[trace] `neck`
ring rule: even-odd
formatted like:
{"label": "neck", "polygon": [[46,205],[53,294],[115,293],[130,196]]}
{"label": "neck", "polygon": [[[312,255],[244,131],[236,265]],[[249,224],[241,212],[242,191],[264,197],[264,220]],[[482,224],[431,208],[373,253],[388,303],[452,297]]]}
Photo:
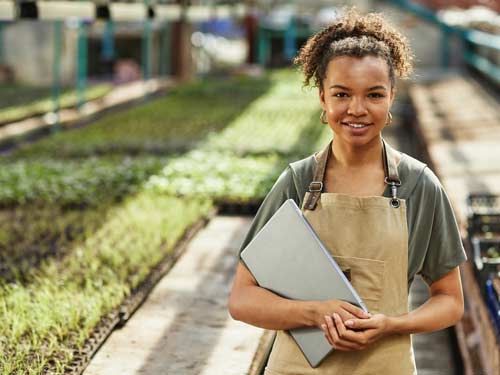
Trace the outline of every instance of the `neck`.
{"label": "neck", "polygon": [[335,163],[336,164],[341,167],[360,167],[375,164],[382,164],[382,140],[380,137],[376,138],[368,144],[361,146],[354,146],[341,141],[336,137],[334,137],[332,145],[332,157]]}

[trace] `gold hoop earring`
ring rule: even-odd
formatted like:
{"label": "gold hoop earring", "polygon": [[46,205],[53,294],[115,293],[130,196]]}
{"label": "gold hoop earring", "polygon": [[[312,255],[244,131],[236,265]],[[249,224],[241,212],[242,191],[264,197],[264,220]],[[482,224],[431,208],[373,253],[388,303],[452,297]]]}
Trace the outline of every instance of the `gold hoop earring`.
{"label": "gold hoop earring", "polygon": [[392,115],[389,110],[388,115],[388,122],[386,124],[388,127],[392,122]]}
{"label": "gold hoop earring", "polygon": [[320,118],[321,123],[326,124],[328,124],[328,122],[326,118],[325,120],[326,112],[324,109],[321,113]]}

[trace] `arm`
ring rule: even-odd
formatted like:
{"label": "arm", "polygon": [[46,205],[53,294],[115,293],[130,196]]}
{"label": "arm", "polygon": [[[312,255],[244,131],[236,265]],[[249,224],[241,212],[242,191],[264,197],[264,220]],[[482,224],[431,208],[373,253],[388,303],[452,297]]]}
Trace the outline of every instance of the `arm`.
{"label": "arm", "polygon": [[435,282],[430,287],[431,297],[421,306],[407,314],[395,317],[388,317],[382,314],[376,314],[372,318],[363,320],[351,319],[345,321],[336,315],[333,319],[327,319],[326,325],[322,327],[328,340],[332,346],[340,350],[360,350],[383,337],[394,334],[407,334],[437,331],[453,325],[463,316],[464,304],[459,268],[458,266]]}
{"label": "arm", "polygon": [[430,286],[430,291],[431,297],[422,305],[408,314],[398,317],[391,318],[391,325],[394,333],[419,333],[437,331],[453,325],[460,320],[463,315],[464,307],[464,303],[459,268],[458,266]]}
{"label": "arm", "polygon": [[274,330],[284,330],[306,326],[319,326],[325,322],[325,316],[337,312],[346,319],[358,317],[367,317],[362,310],[346,302],[336,300],[322,301],[300,301],[283,298],[265,289],[258,286],[254,277],[240,261],[238,266],[228,303],[229,312],[233,318],[258,327]]}

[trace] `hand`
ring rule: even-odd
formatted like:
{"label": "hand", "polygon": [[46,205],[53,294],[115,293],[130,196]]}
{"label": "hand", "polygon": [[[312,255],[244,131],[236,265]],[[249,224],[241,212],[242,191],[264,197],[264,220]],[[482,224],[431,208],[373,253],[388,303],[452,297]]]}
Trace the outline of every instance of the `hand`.
{"label": "hand", "polygon": [[321,326],[329,343],[337,350],[345,351],[360,350],[364,349],[376,341],[392,333],[391,319],[383,314],[377,314],[367,319],[349,319],[345,321],[338,314],[333,313],[333,320],[331,316],[325,316],[325,322]]}
{"label": "hand", "polygon": [[339,314],[343,321],[350,319],[365,319],[370,318],[371,314],[365,312],[360,308],[347,302],[341,300],[331,299],[332,300],[319,301],[315,302],[314,306],[316,318],[315,319],[317,327],[325,323],[325,316],[332,316],[333,312]]}

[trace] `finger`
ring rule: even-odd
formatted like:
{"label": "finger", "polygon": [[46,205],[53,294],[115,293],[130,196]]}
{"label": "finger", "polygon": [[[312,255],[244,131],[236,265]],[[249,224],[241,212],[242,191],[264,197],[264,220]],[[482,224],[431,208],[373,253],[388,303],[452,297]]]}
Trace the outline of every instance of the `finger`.
{"label": "finger", "polygon": [[341,318],[344,322],[351,319],[357,319],[359,318],[355,315],[345,310],[341,309],[339,309],[337,313],[339,314]]}
{"label": "finger", "polygon": [[325,316],[325,320],[327,325],[328,334],[329,334],[333,344],[332,347],[333,345],[336,349],[337,345],[336,344],[340,341],[339,338],[336,328],[331,316]]}
{"label": "finger", "polygon": [[339,350],[347,351],[354,350],[359,350],[360,346],[359,343],[351,341],[347,338],[350,334],[346,329],[343,323],[338,314],[334,313],[334,318],[329,317],[329,320],[333,322],[333,326],[330,329],[330,335],[332,336],[332,340],[334,344],[333,347]]}
{"label": "finger", "polygon": [[334,347],[334,343],[330,335],[326,324],[322,324],[321,327],[324,333],[324,335],[328,342],[332,347]]}
{"label": "finger", "polygon": [[378,328],[377,323],[374,319],[368,318],[370,319],[349,319],[344,322],[345,326],[351,329],[356,329],[358,330],[363,329]]}
{"label": "finger", "polygon": [[345,336],[346,332],[346,328],[342,320],[338,314],[334,312],[333,317],[333,318],[338,335],[340,339],[343,339]]}
{"label": "finger", "polygon": [[371,317],[371,314],[367,312],[364,311],[358,307],[351,304],[347,302],[344,302],[342,305],[343,308],[347,311],[354,315],[358,318],[367,318]]}
{"label": "finger", "polygon": [[338,337],[338,336],[331,316],[326,315],[325,317],[326,327],[327,325],[327,330],[329,334],[333,340],[334,342]]}

